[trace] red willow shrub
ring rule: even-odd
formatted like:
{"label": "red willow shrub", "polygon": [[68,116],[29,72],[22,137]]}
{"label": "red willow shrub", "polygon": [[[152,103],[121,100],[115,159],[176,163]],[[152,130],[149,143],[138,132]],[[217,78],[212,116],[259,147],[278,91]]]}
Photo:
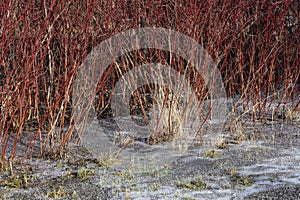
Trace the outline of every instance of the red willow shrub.
{"label": "red willow shrub", "polygon": [[[191,37],[205,48],[213,58],[222,75],[228,96],[240,95],[247,102],[257,106],[255,108],[262,117],[269,106],[268,102],[285,102],[292,101],[299,106],[299,94],[295,96],[296,86],[300,79],[299,56],[299,1],[232,1],[226,0],[214,1],[152,0],[132,1],[122,0],[100,1],[93,0],[87,1],[60,1],[18,0],[18,1],[0,1],[0,15],[1,19],[0,30],[0,106],[1,116],[0,120],[1,136],[0,144],[2,163],[9,157],[12,161],[17,153],[17,145],[24,132],[34,132],[27,142],[28,148],[20,153],[27,154],[32,146],[40,145],[41,153],[52,151],[58,152],[67,141],[74,130],[74,125],[70,106],[72,102],[71,96],[72,86],[78,68],[90,51],[102,41],[122,31],[142,27],[161,27],[175,30]],[[99,83],[99,90],[105,90],[109,86],[104,82],[108,80],[113,84],[124,72],[132,67],[131,61],[138,60],[132,63],[145,63],[153,61],[137,51],[126,58],[120,58],[109,68]],[[186,64],[181,58],[169,61],[166,52],[152,50],[150,54],[157,54],[156,61],[167,62],[177,70],[184,69]],[[109,102],[110,93],[101,92],[97,107],[100,115]],[[203,81],[191,72],[193,87],[203,87]],[[117,62],[122,62],[123,67],[120,74],[115,71]],[[46,136],[44,140],[36,140],[42,135]],[[65,126],[69,127],[67,133],[62,131]],[[59,133],[56,137],[53,136],[55,131]],[[8,150],[12,144],[12,150]]]}

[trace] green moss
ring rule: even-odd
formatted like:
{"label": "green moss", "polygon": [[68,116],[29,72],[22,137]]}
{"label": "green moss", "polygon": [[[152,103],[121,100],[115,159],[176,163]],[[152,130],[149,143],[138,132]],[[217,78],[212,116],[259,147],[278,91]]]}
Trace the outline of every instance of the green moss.
{"label": "green moss", "polygon": [[54,190],[52,191],[47,193],[47,197],[49,198],[53,198],[56,199],[65,197],[67,194],[63,188],[64,187],[58,186],[60,187],[56,190]]}
{"label": "green moss", "polygon": [[204,154],[205,157],[214,158],[216,158],[220,156],[216,151],[217,150],[213,149],[209,151]]}
{"label": "green moss", "polygon": [[118,176],[122,178],[130,179],[130,180],[134,179],[134,174],[130,172],[124,171],[119,171],[117,172],[116,172],[112,175]]}
{"label": "green moss", "polygon": [[20,174],[18,175],[10,176],[0,181],[0,186],[6,186],[16,188],[23,187],[27,187],[34,177],[30,175],[24,174]]}
{"label": "green moss", "polygon": [[106,156],[98,157],[96,161],[96,164],[101,167],[105,167],[115,165],[119,163],[116,157],[112,155],[110,155]]}
{"label": "green moss", "polygon": [[95,171],[92,169],[88,169],[83,167],[79,169],[77,173],[77,175],[80,179],[84,181],[85,180],[86,180],[91,176],[95,174]]}
{"label": "green moss", "polygon": [[230,178],[231,180],[234,184],[235,185],[239,185],[248,186],[252,185],[255,181],[248,176],[246,175],[240,176],[236,174],[236,175],[231,176]]}
{"label": "green moss", "polygon": [[207,189],[207,185],[202,178],[197,178],[195,179],[190,181],[184,182],[179,182],[177,183],[177,187],[182,188],[197,190],[202,190]]}

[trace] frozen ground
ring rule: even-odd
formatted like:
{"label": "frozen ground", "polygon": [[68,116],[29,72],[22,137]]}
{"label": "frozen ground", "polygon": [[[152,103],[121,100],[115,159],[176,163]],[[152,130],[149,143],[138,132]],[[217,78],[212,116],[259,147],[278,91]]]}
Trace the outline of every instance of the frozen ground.
{"label": "frozen ground", "polygon": [[[243,132],[244,137],[240,138],[224,130],[225,143],[214,150],[205,148],[198,145],[191,145],[188,151],[184,152],[173,151],[168,148],[167,144],[154,146],[145,146],[144,144],[136,143],[134,150],[129,146],[116,157],[109,157],[109,151],[119,150],[111,148],[108,140],[101,140],[102,144],[94,151],[103,152],[97,155],[87,151],[85,147],[89,149],[98,142],[86,141],[84,147],[73,144],[63,153],[60,160],[35,158],[31,160],[25,160],[23,167],[17,165],[13,175],[8,171],[0,172],[0,197],[4,199],[47,199],[51,198],[72,199],[225,199],[300,199],[300,120],[289,121],[278,120],[274,121],[257,122],[255,126],[250,123],[245,125]],[[109,122],[103,122],[101,130],[106,134],[114,129],[108,128]]]}

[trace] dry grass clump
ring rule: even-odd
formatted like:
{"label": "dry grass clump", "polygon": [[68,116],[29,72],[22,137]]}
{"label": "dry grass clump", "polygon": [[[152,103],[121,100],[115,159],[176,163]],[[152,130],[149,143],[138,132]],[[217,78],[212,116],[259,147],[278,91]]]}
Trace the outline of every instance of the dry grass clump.
{"label": "dry grass clump", "polygon": [[284,106],[283,109],[282,109],[280,114],[279,117],[286,121],[299,120],[300,118],[299,112],[294,110],[289,106]]}
{"label": "dry grass clump", "polygon": [[151,127],[153,127],[153,130],[150,130],[150,136],[149,141],[152,145],[153,144],[165,141],[171,141],[175,136],[176,138],[176,134],[181,134],[179,133],[181,126],[181,114],[180,114],[178,102],[174,96],[175,95],[169,94],[166,92],[160,87],[156,88],[156,89],[154,101],[153,112],[153,118],[150,123]]}

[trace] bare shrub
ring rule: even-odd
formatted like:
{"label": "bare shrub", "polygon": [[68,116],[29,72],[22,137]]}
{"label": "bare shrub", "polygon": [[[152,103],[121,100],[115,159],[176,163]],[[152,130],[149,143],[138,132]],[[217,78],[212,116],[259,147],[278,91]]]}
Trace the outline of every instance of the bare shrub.
{"label": "bare shrub", "polygon": [[[299,1],[293,1],[243,1],[199,1],[145,0],[133,2],[121,0],[105,1],[52,1],[21,0],[1,2],[0,18],[0,107],[1,111],[0,126],[1,130],[0,143],[2,163],[6,163],[9,157],[12,162],[18,153],[24,156],[34,153],[33,147],[39,146],[41,156],[53,151],[56,156],[73,136],[77,120],[73,118],[70,105],[75,103],[70,96],[74,80],[81,63],[91,50],[101,42],[115,34],[132,28],[145,27],[161,27],[173,29],[191,37],[205,48],[213,58],[221,73],[229,97],[234,97],[233,108],[241,99],[244,103],[244,109],[248,111],[247,105],[255,105],[255,109],[242,115],[254,119],[263,118],[275,103],[275,113],[280,113],[280,104],[291,104],[294,111],[299,108],[299,73]],[[129,56],[116,59],[99,81],[97,104],[99,118],[109,114],[110,95],[115,82],[127,71],[137,64],[155,61],[168,64],[178,71],[185,73],[200,101],[204,101],[209,95],[200,73],[196,72],[182,59],[160,51],[150,50],[145,54],[141,54],[142,51],[133,52]],[[18,148],[18,143],[23,137],[26,148]],[[204,121],[210,117],[199,113]]]}

